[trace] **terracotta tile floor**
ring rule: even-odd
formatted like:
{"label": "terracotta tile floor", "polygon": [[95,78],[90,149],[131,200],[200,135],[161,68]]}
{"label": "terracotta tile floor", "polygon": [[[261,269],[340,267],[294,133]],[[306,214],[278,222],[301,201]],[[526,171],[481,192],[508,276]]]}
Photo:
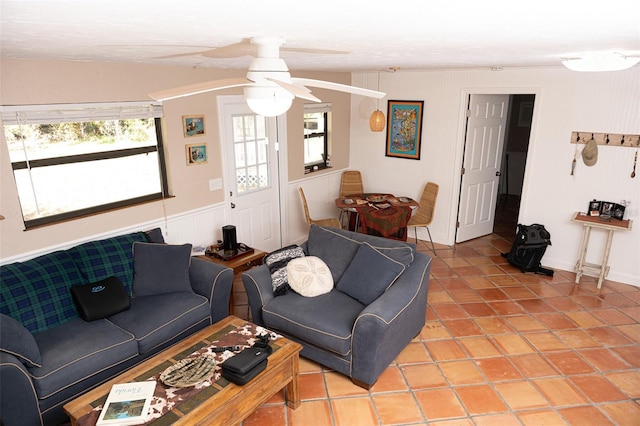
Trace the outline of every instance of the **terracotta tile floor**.
{"label": "terracotta tile floor", "polygon": [[[574,273],[556,270],[553,278],[529,273],[525,274],[510,266],[499,254],[510,249],[512,238],[506,239],[496,233],[452,247],[437,246],[438,256],[433,258],[425,327],[388,368],[369,392],[352,384],[350,379],[301,358],[300,390],[303,404],[296,410],[287,409],[281,391],[244,421],[243,425],[461,425],[610,425],[640,425],[640,288],[608,281],[597,291],[595,278],[584,277],[578,285],[574,284]],[[248,318],[246,297],[240,279],[236,278],[234,289],[236,315]],[[418,249],[430,254],[429,245],[421,242]]]}

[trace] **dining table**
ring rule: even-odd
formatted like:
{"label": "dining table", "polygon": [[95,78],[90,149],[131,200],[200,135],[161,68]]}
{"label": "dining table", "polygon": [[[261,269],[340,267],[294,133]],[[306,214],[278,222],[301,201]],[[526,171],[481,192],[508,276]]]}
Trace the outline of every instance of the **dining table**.
{"label": "dining table", "polygon": [[407,224],[412,214],[413,210],[419,206],[418,202],[409,197],[380,193],[366,193],[362,194],[352,194],[340,197],[335,200],[336,207],[351,213],[349,223],[349,229],[372,235],[404,241],[407,241]]}

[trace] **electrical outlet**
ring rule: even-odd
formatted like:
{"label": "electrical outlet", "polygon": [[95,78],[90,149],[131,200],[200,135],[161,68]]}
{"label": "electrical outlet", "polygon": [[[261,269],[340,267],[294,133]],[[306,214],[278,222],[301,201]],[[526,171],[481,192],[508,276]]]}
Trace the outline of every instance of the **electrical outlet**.
{"label": "electrical outlet", "polygon": [[221,178],[215,178],[217,179],[213,179],[209,180],[209,190],[212,191],[218,190],[222,189],[222,182]]}

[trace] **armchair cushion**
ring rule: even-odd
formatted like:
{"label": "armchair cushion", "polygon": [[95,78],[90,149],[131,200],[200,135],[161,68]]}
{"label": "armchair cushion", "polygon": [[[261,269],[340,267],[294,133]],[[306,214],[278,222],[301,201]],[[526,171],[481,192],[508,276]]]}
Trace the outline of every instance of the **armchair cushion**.
{"label": "armchair cushion", "polygon": [[288,335],[341,355],[346,355],[350,353],[353,324],[364,308],[362,304],[342,292],[334,290],[328,293],[312,298],[308,298],[293,292],[273,299],[263,307],[262,313],[265,326],[281,331]]}
{"label": "armchair cushion", "polygon": [[41,355],[37,344],[32,334],[21,324],[13,318],[0,313],[0,351],[15,355],[26,367],[40,367],[42,362]]}
{"label": "armchair cushion", "polygon": [[337,289],[357,300],[365,306],[371,303],[386,291],[395,281],[405,269],[405,266],[380,252],[367,243],[362,243],[347,269],[336,286]]}
{"label": "armchair cushion", "polygon": [[287,265],[287,275],[289,284],[292,290],[305,297],[315,297],[327,293],[333,289],[334,283],[331,273],[327,266],[320,258],[313,256],[307,256],[291,260]]}
{"label": "armchair cushion", "polygon": [[296,245],[289,245],[272,252],[265,256],[264,261],[268,268],[271,274],[273,292],[274,296],[279,296],[287,293],[290,288],[288,281],[287,270],[288,263],[293,259],[305,256],[305,254],[302,248]]}
{"label": "armchair cushion", "polygon": [[414,249],[409,244],[399,245],[397,241],[384,239],[333,228],[328,228],[312,225],[310,229],[307,244],[307,254],[323,259],[331,271],[334,281],[339,282],[343,274],[349,266],[353,258],[363,242],[368,242],[375,249],[407,267],[414,261]]}
{"label": "armchair cushion", "polygon": [[134,269],[133,292],[136,297],[178,292],[192,292],[189,274],[189,267],[191,259],[191,244],[176,245],[136,242],[133,246],[133,265]]}

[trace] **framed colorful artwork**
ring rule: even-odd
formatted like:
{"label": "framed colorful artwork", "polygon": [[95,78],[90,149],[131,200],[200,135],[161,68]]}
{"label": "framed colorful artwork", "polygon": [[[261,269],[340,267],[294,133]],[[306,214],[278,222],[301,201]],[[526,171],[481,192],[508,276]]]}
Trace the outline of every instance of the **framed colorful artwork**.
{"label": "framed colorful artwork", "polygon": [[205,130],[204,115],[192,115],[188,116],[183,116],[183,126],[184,136],[187,137],[205,135]]}
{"label": "framed colorful artwork", "polygon": [[386,156],[420,160],[423,110],[424,101],[409,101],[389,100],[387,111],[387,125]]}
{"label": "framed colorful artwork", "polygon": [[192,144],[186,145],[187,165],[205,164],[208,160],[207,155],[207,147],[205,143],[199,144]]}

